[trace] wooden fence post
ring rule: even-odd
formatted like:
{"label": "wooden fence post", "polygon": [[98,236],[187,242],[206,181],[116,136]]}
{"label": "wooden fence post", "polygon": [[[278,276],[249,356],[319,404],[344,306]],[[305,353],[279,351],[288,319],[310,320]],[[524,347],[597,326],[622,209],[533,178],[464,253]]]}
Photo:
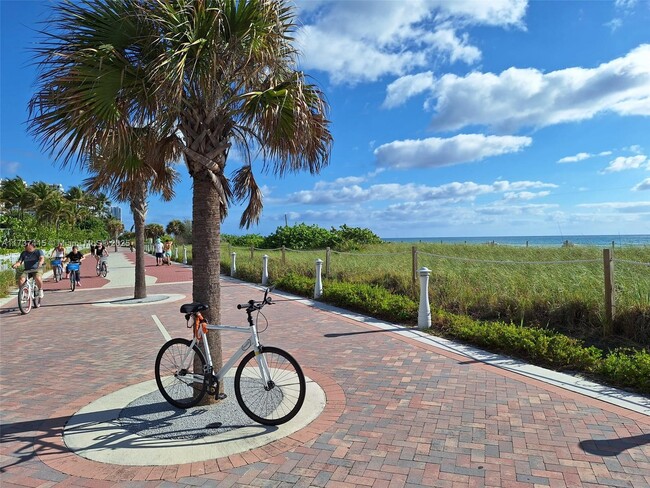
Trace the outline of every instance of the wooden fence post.
{"label": "wooden fence post", "polygon": [[611,335],[613,331],[613,321],[615,314],[614,271],[613,253],[611,249],[603,249],[604,279],[605,303],[605,316],[604,335],[607,336]]}
{"label": "wooden fence post", "polygon": [[282,259],[282,264],[284,268],[286,265],[286,255],[285,253],[286,249],[284,245],[283,245],[281,249]]}
{"label": "wooden fence post", "polygon": [[417,250],[416,246],[412,246],[412,287],[415,294],[416,286],[416,282],[418,274],[418,267]]}
{"label": "wooden fence post", "polygon": [[325,271],[325,275],[326,279],[329,279],[330,277],[331,254],[331,250],[330,247],[326,247],[326,256]]}
{"label": "wooden fence post", "polygon": [[254,257],[254,245],[251,245],[250,251],[250,255],[251,261]]}

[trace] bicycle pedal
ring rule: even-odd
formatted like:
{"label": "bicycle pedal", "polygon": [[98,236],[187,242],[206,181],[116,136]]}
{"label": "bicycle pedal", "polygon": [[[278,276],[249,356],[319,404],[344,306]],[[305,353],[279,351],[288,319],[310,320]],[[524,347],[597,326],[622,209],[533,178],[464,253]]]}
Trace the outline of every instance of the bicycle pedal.
{"label": "bicycle pedal", "polygon": [[223,400],[227,398],[227,394],[223,393],[219,393],[215,395],[215,400]]}

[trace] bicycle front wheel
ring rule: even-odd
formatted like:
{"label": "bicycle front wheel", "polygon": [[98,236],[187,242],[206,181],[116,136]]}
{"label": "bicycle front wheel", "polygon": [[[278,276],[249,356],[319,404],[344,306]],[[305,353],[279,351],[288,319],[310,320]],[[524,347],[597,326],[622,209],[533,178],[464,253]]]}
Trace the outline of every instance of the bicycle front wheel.
{"label": "bicycle front wheel", "polygon": [[98,263],[96,266],[96,275],[99,276],[101,275],[101,267]]}
{"label": "bicycle front wheel", "polygon": [[106,263],[102,263],[101,270],[102,277],[106,278],[105,277],[107,276],[107,267]]}
{"label": "bicycle front wheel", "polygon": [[38,308],[41,306],[41,302],[40,291],[38,287],[39,286],[34,285],[33,290],[33,304],[34,308]]}
{"label": "bicycle front wheel", "polygon": [[22,314],[27,314],[31,311],[32,305],[31,289],[26,281],[19,289],[18,296],[18,305],[20,310]]}
{"label": "bicycle front wheel", "polygon": [[[197,405],[204,397],[208,388],[209,381],[205,374],[206,368],[206,361],[204,355],[196,345],[190,349],[191,341],[183,338],[175,338],[164,344],[158,353],[155,364],[155,378],[159,389],[164,398],[172,405],[178,408],[185,409]],[[194,366],[196,358],[198,362],[197,366],[200,373],[193,373],[198,370]]]}
{"label": "bicycle front wheel", "polygon": [[55,265],[53,269],[53,273],[55,282],[59,282],[61,278],[61,268],[57,265]]}
{"label": "bicycle front wheel", "polygon": [[[245,356],[240,363],[235,374],[234,387],[237,400],[243,411],[253,420],[264,425],[280,425],[290,420],[298,413],[304,402],[306,391],[305,377],[297,361],[287,352],[275,347],[264,347],[257,356],[253,350]],[[264,379],[263,370],[267,370],[269,377]]]}
{"label": "bicycle front wheel", "polygon": [[74,271],[70,271],[70,288],[72,292],[74,292],[76,287],[76,272]]}

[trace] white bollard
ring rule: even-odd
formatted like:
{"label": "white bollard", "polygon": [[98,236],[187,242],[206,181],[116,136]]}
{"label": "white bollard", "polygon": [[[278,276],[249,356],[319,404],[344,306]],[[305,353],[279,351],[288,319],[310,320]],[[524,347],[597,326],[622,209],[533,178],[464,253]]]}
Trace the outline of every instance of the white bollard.
{"label": "white bollard", "polygon": [[183,264],[187,264],[187,251],[185,246],[183,246]]}
{"label": "white bollard", "polygon": [[268,255],[264,255],[262,259],[263,259],[262,283],[262,285],[266,285],[268,282]]}
{"label": "white bollard", "polygon": [[420,300],[418,316],[418,328],[422,329],[431,328],[431,313],[428,294],[429,277],[431,272],[428,268],[424,267],[419,270],[420,280]]}
{"label": "white bollard", "polygon": [[314,293],[314,298],[316,299],[321,297],[323,293],[322,278],[321,279],[322,266],[323,262],[320,258],[315,261],[316,267],[316,279]]}
{"label": "white bollard", "polygon": [[231,255],[231,262],[232,262],[230,274],[231,277],[234,277],[236,273],[236,252],[232,252]]}
{"label": "white bollard", "polygon": [[178,247],[174,247],[175,255],[175,259],[177,262],[178,258]]}

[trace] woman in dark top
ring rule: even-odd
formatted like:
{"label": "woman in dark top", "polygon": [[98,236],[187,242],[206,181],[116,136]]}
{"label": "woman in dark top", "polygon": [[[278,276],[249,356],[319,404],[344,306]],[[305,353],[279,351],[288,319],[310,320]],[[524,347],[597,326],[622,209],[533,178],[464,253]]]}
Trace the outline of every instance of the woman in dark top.
{"label": "woman in dark top", "polygon": [[[84,254],[79,251],[77,246],[73,246],[72,251],[65,256],[66,260],[70,263],[81,263],[85,258]],[[80,271],[71,271],[76,274],[76,280],[77,286],[80,286]],[[68,277],[69,271],[66,265],[66,280]]]}

